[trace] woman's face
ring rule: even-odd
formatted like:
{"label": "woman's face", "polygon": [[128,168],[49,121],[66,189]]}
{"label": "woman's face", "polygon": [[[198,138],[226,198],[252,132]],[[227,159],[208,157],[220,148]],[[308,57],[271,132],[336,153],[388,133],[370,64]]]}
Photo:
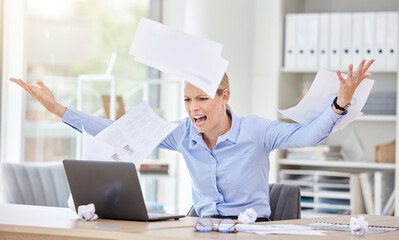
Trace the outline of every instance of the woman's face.
{"label": "woman's face", "polygon": [[227,103],[229,95],[224,93],[221,95],[216,94],[214,98],[211,98],[200,89],[187,82],[186,81],[184,89],[184,95],[185,107],[188,114],[191,120],[198,131],[202,133],[205,133],[213,131],[218,132],[217,129],[222,129],[226,126],[223,125],[225,121],[226,112],[224,107]]}

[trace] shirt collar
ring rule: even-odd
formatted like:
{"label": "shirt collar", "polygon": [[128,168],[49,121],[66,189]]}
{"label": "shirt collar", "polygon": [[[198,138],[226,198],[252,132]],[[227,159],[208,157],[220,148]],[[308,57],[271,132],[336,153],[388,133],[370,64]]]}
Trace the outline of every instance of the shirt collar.
{"label": "shirt collar", "polygon": [[228,140],[235,144],[237,142],[239,133],[239,122],[240,120],[238,116],[233,113],[230,109],[228,109],[226,110],[228,115],[231,116],[232,122],[231,127],[228,132],[220,136],[219,137],[217,141],[216,145],[221,142]]}
{"label": "shirt collar", "polygon": [[[239,133],[239,122],[240,120],[238,116],[233,113],[230,109],[226,109],[228,115],[231,116],[232,122],[231,127],[228,132],[218,137],[218,139],[216,145],[221,142],[228,140],[232,142],[232,143],[236,143],[238,139]],[[192,122],[191,121],[190,140],[194,141],[199,142],[199,137],[202,141],[202,134],[197,130]]]}

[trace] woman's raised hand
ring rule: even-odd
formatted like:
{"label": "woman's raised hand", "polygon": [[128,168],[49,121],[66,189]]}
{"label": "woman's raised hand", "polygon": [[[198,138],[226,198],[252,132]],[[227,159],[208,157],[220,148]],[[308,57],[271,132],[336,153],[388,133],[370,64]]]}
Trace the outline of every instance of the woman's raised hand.
{"label": "woman's raised hand", "polygon": [[344,107],[350,103],[356,89],[365,78],[371,76],[372,74],[368,72],[367,71],[372,64],[375,60],[373,59],[369,61],[368,60],[367,64],[365,58],[359,65],[354,74],[353,71],[353,65],[351,64],[350,63],[346,80],[341,74],[340,70],[337,70],[337,76],[338,76],[340,80],[340,84],[337,99],[337,104],[342,107]]}
{"label": "woman's raised hand", "polygon": [[62,117],[66,110],[66,107],[65,107],[57,102],[54,97],[53,93],[51,91],[42,81],[38,80],[35,82],[38,86],[26,83],[20,79],[12,78],[10,78],[10,81],[14,82],[23,88],[27,92],[35,99],[40,103],[50,112],[62,118]]}

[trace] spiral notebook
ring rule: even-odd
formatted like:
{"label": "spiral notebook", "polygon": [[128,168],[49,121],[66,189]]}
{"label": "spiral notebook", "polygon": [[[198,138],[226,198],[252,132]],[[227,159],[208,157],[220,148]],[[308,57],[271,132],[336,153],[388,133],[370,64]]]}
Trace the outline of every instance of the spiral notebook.
{"label": "spiral notebook", "polygon": [[[310,227],[315,228],[313,229],[326,230],[345,231],[351,231],[350,228],[349,224],[336,223],[330,222],[321,222],[317,221],[308,225]],[[369,225],[367,233],[381,233],[395,231],[399,229],[397,227],[381,226]]]}

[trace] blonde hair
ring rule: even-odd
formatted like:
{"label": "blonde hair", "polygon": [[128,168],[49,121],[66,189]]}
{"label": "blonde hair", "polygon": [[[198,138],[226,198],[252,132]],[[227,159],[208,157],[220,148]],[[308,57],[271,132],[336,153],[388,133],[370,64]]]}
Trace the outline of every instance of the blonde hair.
{"label": "blonde hair", "polygon": [[[229,84],[229,79],[226,73],[225,73],[221,81],[217,90],[217,94],[220,96],[221,96],[224,90],[227,89],[230,91]],[[227,103],[226,108],[227,108],[231,110],[230,106]]]}

